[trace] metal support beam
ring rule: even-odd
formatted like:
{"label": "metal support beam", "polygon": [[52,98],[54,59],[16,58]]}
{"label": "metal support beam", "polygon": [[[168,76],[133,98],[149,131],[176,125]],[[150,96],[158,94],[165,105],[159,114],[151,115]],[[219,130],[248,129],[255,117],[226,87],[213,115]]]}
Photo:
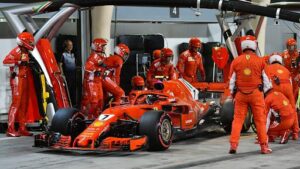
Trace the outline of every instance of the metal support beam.
{"label": "metal support beam", "polygon": [[225,18],[220,15],[218,15],[217,18],[218,21],[220,26],[223,33],[223,36],[225,40],[225,42],[227,46],[234,58],[236,58],[238,55],[236,47],[233,41],[235,39],[232,39],[232,34],[229,26],[225,19]]}
{"label": "metal support beam", "polygon": [[23,15],[19,16],[27,31],[32,33],[33,35],[39,28],[36,23],[31,16],[27,15]]}
{"label": "metal support beam", "polygon": [[[65,4],[59,12],[57,13],[44,24],[41,28],[35,35],[35,43],[37,42],[57,24],[57,22],[62,22],[61,20],[65,19],[64,20],[63,22],[65,22],[65,21],[74,11],[79,8],[78,6],[71,4]],[[61,26],[63,24],[58,24],[58,26]],[[69,16],[68,17],[64,17],[67,16]]]}
{"label": "metal support beam", "polygon": [[[19,16],[26,14],[30,14],[39,13],[43,11],[43,9],[47,8],[51,3],[52,2],[44,2],[42,3],[35,3],[19,6],[9,7],[3,10],[2,12],[8,23],[10,24],[16,35],[26,30],[26,25],[21,21],[27,18],[26,17],[21,19]],[[27,25],[29,29],[33,30],[34,26],[33,24],[31,28],[29,25]]]}
{"label": "metal support beam", "polygon": [[[79,11],[80,25],[80,31],[79,33],[81,41],[81,51],[82,65],[84,65],[89,55],[91,39],[90,34],[91,30],[90,25],[90,12],[89,10]],[[84,72],[83,70],[82,72]]]}
{"label": "metal support beam", "polygon": [[55,35],[56,35],[59,30],[68,19],[77,9],[77,7],[70,9],[66,12],[66,14],[61,17],[52,28],[49,33],[47,39],[49,39],[51,41]]}

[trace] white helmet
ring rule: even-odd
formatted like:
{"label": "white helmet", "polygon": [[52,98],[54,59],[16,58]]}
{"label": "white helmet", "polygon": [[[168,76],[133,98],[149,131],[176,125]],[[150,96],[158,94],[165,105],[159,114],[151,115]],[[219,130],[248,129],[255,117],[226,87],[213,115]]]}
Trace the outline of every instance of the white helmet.
{"label": "white helmet", "polygon": [[272,54],[269,59],[269,63],[272,64],[273,62],[277,62],[281,64],[283,64],[283,61],[282,56],[281,56],[278,54]]}
{"label": "white helmet", "polygon": [[258,46],[257,41],[255,37],[250,35],[246,35],[246,36],[241,37],[241,48],[243,52],[246,49],[250,49],[254,51],[256,51]]}

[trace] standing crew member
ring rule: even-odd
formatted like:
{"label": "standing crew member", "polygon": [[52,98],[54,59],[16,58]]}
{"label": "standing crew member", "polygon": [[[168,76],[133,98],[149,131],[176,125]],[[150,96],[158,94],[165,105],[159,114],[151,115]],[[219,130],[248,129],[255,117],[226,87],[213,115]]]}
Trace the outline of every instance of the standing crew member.
{"label": "standing crew member", "polygon": [[286,45],[287,49],[283,52],[283,58],[284,66],[290,71],[292,79],[293,85],[293,89],[295,100],[296,100],[298,93],[298,83],[295,78],[296,78],[299,73],[300,69],[299,65],[297,63],[299,56],[299,52],[297,49],[297,41],[293,38],[289,38],[286,43]]}
{"label": "standing crew member", "polygon": [[[113,58],[107,60],[102,66],[106,71],[105,75],[102,81],[103,86],[103,90],[105,94],[105,95],[107,99],[107,92],[111,93],[114,97],[114,105],[120,105],[121,101],[121,98],[126,95],[125,94],[124,90],[119,86],[120,80],[120,76],[122,65],[128,58],[129,56],[130,51],[128,47],[124,44],[120,44],[115,47],[114,56],[110,56]],[[112,74],[114,70],[112,69],[115,69],[115,73],[113,76]]]}
{"label": "standing crew member", "polygon": [[94,39],[91,47],[92,51],[85,65],[85,70],[84,74],[83,87],[82,109],[83,112],[88,115],[89,119],[93,119],[98,117],[103,108],[103,96],[102,85],[103,75],[105,70],[102,66],[104,61],[105,53],[105,46],[107,45],[108,41],[104,39],[98,38],[100,39]]}
{"label": "standing crew member", "polygon": [[163,48],[161,51],[161,57],[160,61],[151,66],[147,74],[147,81],[150,87],[153,87],[153,82],[156,81],[155,77],[158,76],[162,76],[168,80],[171,80],[178,79],[178,74],[176,70],[176,69],[171,62],[173,58],[173,52],[171,49],[167,48]]}
{"label": "standing crew member", "polygon": [[266,92],[272,88],[272,84],[267,76],[265,72],[265,61],[261,58],[255,54],[258,45],[255,37],[249,35],[241,37],[241,46],[243,54],[239,56],[232,62],[230,70],[230,84],[229,88],[233,96],[235,101],[234,108],[234,118],[232,123],[232,127],[230,139],[230,145],[231,145],[229,153],[232,154],[236,153],[239,141],[240,135],[241,130],[246,116],[248,112],[249,105],[254,117],[254,121],[257,129],[258,139],[260,143],[261,149],[261,154],[266,154],[271,153],[272,150],[268,148],[268,140],[266,130],[266,119],[264,97],[263,92]]}
{"label": "standing crew member", "polygon": [[180,55],[179,60],[177,64],[177,68],[179,72],[183,77],[186,80],[191,83],[194,82],[198,82],[197,75],[197,70],[199,70],[201,75],[201,80],[204,81],[206,80],[205,70],[203,66],[203,63],[202,56],[199,52],[199,49],[201,49],[202,45],[200,40],[197,38],[191,38],[189,42],[189,49],[185,51]]}
{"label": "standing crew member", "polygon": [[106,68],[110,68],[114,70],[113,73],[112,80],[116,82],[117,85],[120,85],[120,77],[121,71],[123,64],[124,63],[125,63],[129,56],[130,50],[127,45],[121,43],[116,46],[114,53],[115,54],[107,58],[104,62],[104,64],[108,67]]}
{"label": "standing crew member", "polygon": [[275,53],[270,56],[269,61],[270,65],[266,67],[266,72],[268,76],[272,81],[272,85],[274,90],[282,93],[289,99],[289,103],[291,104],[294,116],[296,116],[292,119],[295,119],[293,127],[293,139],[296,140],[298,139],[298,134],[299,130],[298,119],[295,104],[295,99],[293,93],[292,79],[289,70],[283,66],[282,65],[283,61],[281,56],[279,54]]}
{"label": "standing crew member", "polygon": [[290,135],[290,130],[293,125],[295,118],[294,114],[294,110],[287,98],[280,92],[279,92],[272,90],[267,93],[266,94],[265,102],[266,106],[266,112],[268,113],[267,120],[267,133],[269,137],[269,141],[273,143],[276,138],[277,137],[281,137],[281,142],[280,140],[280,144],[287,143],[289,135]]}
{"label": "standing crew member", "polygon": [[[9,66],[11,75],[10,79],[10,83],[12,91],[12,102],[8,114],[8,129],[6,135],[12,137],[26,136],[30,136],[33,134],[28,132],[25,125],[28,102],[29,92],[29,84],[28,77],[31,72],[29,65],[28,66],[29,60],[29,51],[32,51],[34,48],[34,39],[33,35],[27,32],[23,32],[17,36],[17,40],[18,47],[14,48],[9,54],[9,55],[4,58],[3,64]],[[15,126],[16,117],[18,117],[19,123],[19,130],[16,132],[14,124]]]}

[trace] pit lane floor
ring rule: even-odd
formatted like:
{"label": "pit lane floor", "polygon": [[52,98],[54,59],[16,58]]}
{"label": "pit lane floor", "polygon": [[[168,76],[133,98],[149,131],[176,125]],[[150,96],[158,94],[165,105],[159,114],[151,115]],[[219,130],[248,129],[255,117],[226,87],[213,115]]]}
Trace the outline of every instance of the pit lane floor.
{"label": "pit lane floor", "polygon": [[228,154],[229,145],[228,142],[228,135],[217,133],[209,134],[205,133],[192,138],[175,142],[168,151],[160,152],[149,152],[145,151],[131,152],[95,153],[80,153],[62,152],[32,147],[33,143],[33,137],[9,138],[0,133],[0,169],[47,169],[49,168],[76,169],[92,168],[103,169],[123,169],[127,168],[138,169],[154,169],[197,168],[248,169],[259,169],[264,168],[281,169],[285,168],[292,169],[300,168],[300,142],[294,141],[289,141],[288,144],[282,145],[274,143],[269,146],[273,149],[273,154],[265,155],[260,154],[258,145],[254,145],[255,134],[250,132],[242,135],[240,145],[238,150],[238,154],[232,155]]}

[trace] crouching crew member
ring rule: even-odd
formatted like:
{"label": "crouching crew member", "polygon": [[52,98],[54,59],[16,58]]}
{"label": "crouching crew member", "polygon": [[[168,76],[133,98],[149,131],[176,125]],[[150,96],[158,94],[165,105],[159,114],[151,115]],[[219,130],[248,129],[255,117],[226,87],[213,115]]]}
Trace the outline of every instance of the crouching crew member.
{"label": "crouching crew member", "polygon": [[145,86],[145,82],[143,78],[144,77],[138,76],[134,76],[131,80],[132,90],[135,91],[139,91],[146,90]]}
{"label": "crouching crew member", "polygon": [[299,130],[297,112],[296,113],[295,101],[293,92],[292,79],[291,75],[288,69],[283,66],[282,67],[283,61],[283,60],[280,54],[275,53],[271,55],[270,54],[269,61],[270,65],[266,67],[266,72],[268,76],[272,81],[273,90],[281,92],[289,101],[293,109],[292,110],[292,114],[294,114],[294,124],[292,128],[293,136],[292,134],[294,140],[298,140],[298,134]]}
{"label": "crouching crew member", "polygon": [[153,82],[156,81],[157,81],[156,78],[157,76],[161,76],[166,79],[169,80],[179,79],[178,78],[178,73],[176,70],[176,69],[171,62],[173,58],[173,52],[171,49],[167,48],[163,48],[161,51],[161,58],[159,62],[157,62],[150,67],[148,72],[147,75],[147,82],[150,88],[153,88]]}
{"label": "crouching crew member", "polygon": [[103,94],[102,85],[103,75],[105,70],[102,66],[104,61],[105,53],[105,46],[107,45],[108,41],[104,39],[98,38],[100,39],[95,39],[92,43],[91,49],[92,51],[86,62],[84,70],[83,90],[82,107],[82,111],[87,115],[89,119],[93,119],[98,117],[103,108]]}
{"label": "crouching crew member", "polygon": [[205,70],[203,66],[203,63],[202,56],[199,51],[200,50],[202,45],[200,40],[197,38],[191,38],[189,42],[189,49],[185,51],[180,55],[179,60],[177,64],[177,68],[179,72],[183,77],[186,80],[191,83],[194,82],[198,82],[197,75],[197,70],[199,70],[201,75],[201,80],[204,81],[206,80]]}
{"label": "crouching crew member", "polygon": [[[33,35],[27,32],[23,32],[17,36],[17,41],[18,47],[14,48],[9,54],[3,61],[3,64],[10,67],[10,71],[11,75],[10,80],[10,84],[12,92],[12,102],[8,114],[8,129],[6,135],[12,137],[26,136],[30,136],[33,134],[28,132],[25,125],[28,102],[29,92],[29,84],[28,77],[31,72],[29,65],[28,66],[29,60],[29,51],[32,51],[34,48],[34,39]],[[19,129],[17,132],[14,126],[17,118],[18,118],[19,125]]]}
{"label": "crouching crew member", "polygon": [[267,91],[265,100],[266,108],[266,112],[268,113],[267,118],[267,133],[269,137],[269,142],[274,142],[275,138],[277,137],[281,137],[280,143],[283,144],[283,143],[287,143],[289,135],[290,135],[291,129],[294,123],[295,118],[294,113],[293,107],[291,105],[289,101],[281,92],[277,92],[277,91],[272,90],[268,92]]}
{"label": "crouching crew member", "polygon": [[240,133],[246,116],[248,112],[248,107],[250,106],[254,117],[254,121],[257,129],[258,138],[261,148],[261,154],[267,154],[273,152],[268,146],[268,139],[266,131],[266,118],[264,98],[263,92],[269,91],[272,87],[272,84],[265,72],[265,61],[255,54],[258,45],[255,37],[249,35],[241,37],[241,45],[243,54],[239,56],[232,62],[230,70],[230,84],[229,88],[231,92],[235,101],[234,108],[234,118],[232,123],[232,127],[230,139],[230,149],[229,153],[232,154],[236,153],[240,137]]}

